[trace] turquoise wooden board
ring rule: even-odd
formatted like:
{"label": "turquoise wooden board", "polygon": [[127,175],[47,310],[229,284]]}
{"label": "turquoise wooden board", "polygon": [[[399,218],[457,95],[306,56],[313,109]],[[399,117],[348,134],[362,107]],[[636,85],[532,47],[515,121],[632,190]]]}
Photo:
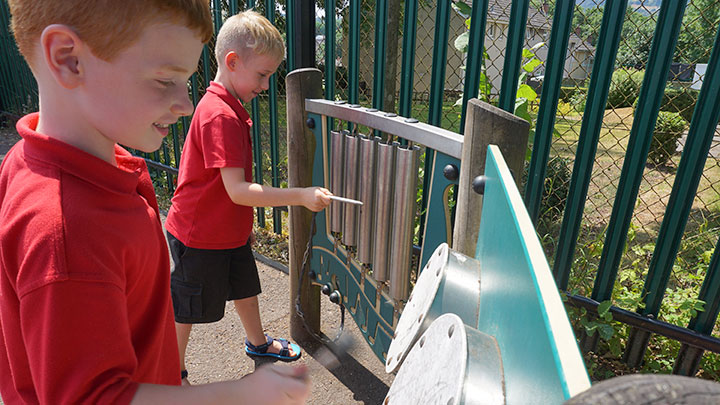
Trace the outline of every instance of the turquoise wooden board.
{"label": "turquoise wooden board", "polygon": [[558,404],[590,387],[590,381],[562,302],[543,251],[519,192],[498,148],[492,144],[488,149],[485,171],[486,180],[476,257],[481,264],[478,330],[496,337],[502,355],[507,403],[512,404],[540,403],[545,404]]}

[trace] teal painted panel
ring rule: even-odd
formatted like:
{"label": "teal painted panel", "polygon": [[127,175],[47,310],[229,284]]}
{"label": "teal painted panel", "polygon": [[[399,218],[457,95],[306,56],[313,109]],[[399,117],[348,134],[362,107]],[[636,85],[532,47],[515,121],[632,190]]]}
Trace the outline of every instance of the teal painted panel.
{"label": "teal painted panel", "polygon": [[421,259],[419,269],[423,269],[432,254],[440,244],[452,240],[451,216],[447,205],[448,203],[447,194],[451,186],[459,184],[457,180],[448,180],[443,174],[444,167],[451,164],[456,166],[459,174],[461,165],[460,160],[437,151],[430,151],[434,155],[431,168],[427,171],[430,175],[428,183],[429,187],[427,194],[427,212],[429,213],[424,224],[423,238],[421,252]]}
{"label": "teal painted panel", "polygon": [[545,256],[519,192],[497,146],[489,146],[484,173],[487,178],[484,193],[483,208],[477,248],[477,258],[481,264],[478,329],[496,338],[500,348],[505,376],[507,403],[513,404],[536,403],[548,404],[559,403],[588,388],[590,384],[581,355]]}

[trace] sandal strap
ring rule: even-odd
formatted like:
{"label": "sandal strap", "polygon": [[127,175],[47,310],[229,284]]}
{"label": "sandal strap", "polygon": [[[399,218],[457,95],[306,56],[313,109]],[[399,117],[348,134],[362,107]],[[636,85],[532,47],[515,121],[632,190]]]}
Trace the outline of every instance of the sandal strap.
{"label": "sandal strap", "polygon": [[259,345],[256,346],[251,344],[247,338],[245,339],[245,343],[248,348],[252,351],[258,353],[266,353],[268,349],[275,339],[274,339],[266,334],[264,335],[267,339],[266,343]]}
{"label": "sandal strap", "polygon": [[278,340],[281,344],[282,349],[280,350],[279,355],[285,357],[290,357],[290,352],[288,348],[289,346],[289,342],[285,339],[275,339]]}

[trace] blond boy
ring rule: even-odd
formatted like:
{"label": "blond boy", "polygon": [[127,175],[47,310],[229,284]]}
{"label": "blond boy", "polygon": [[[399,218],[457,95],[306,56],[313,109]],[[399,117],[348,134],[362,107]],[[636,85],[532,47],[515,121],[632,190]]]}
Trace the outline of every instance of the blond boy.
{"label": "blond boy", "polygon": [[212,27],[207,0],[129,0],[120,2],[107,0],[9,0],[14,36],[38,83],[41,110],[22,118],[16,126],[23,139],[7,154],[0,168],[0,394],[5,403],[237,403],[303,403],[309,392],[305,369],[274,366],[260,369],[243,380],[182,388],[169,289],[169,261],[152,185],[143,159],[135,158],[117,144],[149,152],[158,148],[170,125],[194,109],[188,98],[186,81],[195,69],[204,42],[211,37]]}
{"label": "blond boy", "polygon": [[228,19],[221,28],[216,43],[217,75],[198,105],[187,136],[181,160],[178,185],[166,223],[172,256],[175,263],[171,283],[181,367],[185,378],[185,352],[193,324],[214,322],[223,318],[226,301],[232,301],[246,331],[246,352],[251,355],[272,357],[288,361],[297,359],[300,355],[300,348],[284,339],[274,339],[264,334],[258,306],[260,283],[252,252],[253,206],[301,205],[318,212],[330,203],[330,191],[319,187],[279,189],[252,182],[252,153],[250,133],[252,122],[241,102],[249,102],[268,87],[269,79],[284,58],[285,48],[280,32],[265,18],[254,11],[245,11]]}

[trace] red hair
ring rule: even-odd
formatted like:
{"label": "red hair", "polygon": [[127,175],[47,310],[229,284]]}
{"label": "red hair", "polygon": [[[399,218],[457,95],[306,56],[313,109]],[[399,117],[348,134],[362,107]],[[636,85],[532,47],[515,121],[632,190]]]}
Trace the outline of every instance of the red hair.
{"label": "red hair", "polygon": [[31,65],[34,51],[43,30],[50,24],[62,24],[71,27],[83,42],[87,43],[94,55],[109,62],[120,52],[130,46],[138,39],[144,28],[154,23],[169,22],[183,25],[196,32],[199,38],[205,43],[212,37],[213,27],[208,0],[12,0],[8,0],[12,17],[11,27],[20,51]]}

